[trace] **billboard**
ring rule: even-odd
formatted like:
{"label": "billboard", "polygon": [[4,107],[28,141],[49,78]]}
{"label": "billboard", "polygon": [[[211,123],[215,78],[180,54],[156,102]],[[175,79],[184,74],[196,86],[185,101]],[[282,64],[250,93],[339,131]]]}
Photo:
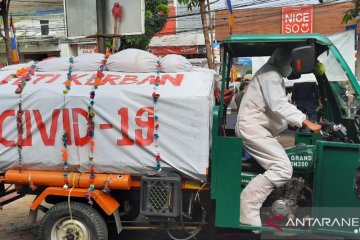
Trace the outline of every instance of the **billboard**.
{"label": "billboard", "polygon": [[283,7],[282,10],[282,33],[289,34],[297,34],[312,33],[313,29],[313,7],[311,6],[299,6],[295,7]]}
{"label": "billboard", "polygon": [[252,58],[238,58],[238,64],[242,66],[252,66]]}
{"label": "billboard", "polygon": [[[126,35],[132,35],[143,34],[145,31],[145,0],[103,0],[105,5],[104,21],[105,23],[105,34],[114,34],[114,19],[111,11],[114,3],[117,2],[120,4],[122,11],[122,18],[120,22],[118,22],[118,27],[117,34]],[[97,11],[96,0],[64,0],[64,4],[66,20],[67,37],[71,38],[91,36],[97,34]]]}

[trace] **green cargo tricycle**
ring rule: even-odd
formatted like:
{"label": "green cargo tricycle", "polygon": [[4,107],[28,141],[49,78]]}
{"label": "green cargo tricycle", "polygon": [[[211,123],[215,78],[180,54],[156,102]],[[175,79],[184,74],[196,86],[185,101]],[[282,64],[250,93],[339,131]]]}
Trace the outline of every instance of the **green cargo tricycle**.
{"label": "green cargo tricycle", "polygon": [[[230,68],[233,58],[244,57],[257,57],[270,56],[277,47],[285,44],[293,49],[292,55],[293,77],[298,78],[302,75],[312,75],[317,82],[324,107],[321,111],[322,121],[322,134],[314,134],[306,132],[296,132],[295,137],[295,146],[286,149],[294,170],[292,179],[284,186],[273,191],[262,207],[262,228],[243,225],[239,224],[240,208],[240,193],[249,181],[258,174],[265,171],[254,161],[241,162],[238,157],[242,155],[242,139],[235,136],[224,136],[222,126],[226,119],[226,113],[223,99],[214,112],[212,136],[211,175],[211,197],[216,203],[216,212],[215,223],[216,227],[269,231],[285,234],[334,234],[344,236],[360,237],[360,201],[359,197],[360,175],[357,170],[359,166],[360,154],[360,85],[337,48],[327,37],[317,34],[275,35],[233,35],[222,42],[223,55],[222,60],[222,95],[228,86]],[[324,63],[326,67],[321,69],[325,73],[313,74],[314,67],[317,62]]]}

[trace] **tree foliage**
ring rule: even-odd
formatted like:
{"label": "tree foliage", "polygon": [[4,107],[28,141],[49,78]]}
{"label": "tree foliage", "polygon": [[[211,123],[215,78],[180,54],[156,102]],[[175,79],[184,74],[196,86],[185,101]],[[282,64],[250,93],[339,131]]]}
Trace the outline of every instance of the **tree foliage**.
{"label": "tree foliage", "polygon": [[206,55],[208,63],[209,68],[214,69],[215,67],[213,63],[213,59],[211,50],[210,45],[209,34],[209,30],[206,18],[206,9],[205,0],[178,0],[179,4],[187,5],[188,10],[193,11],[191,10],[195,7],[199,7],[201,16],[203,31],[205,42]]}
{"label": "tree foliage", "polygon": [[159,32],[164,28],[168,18],[169,9],[167,0],[145,0],[145,34],[133,36],[127,36],[122,39],[121,48],[136,48],[145,50],[147,49],[152,37]]}
{"label": "tree foliage", "polygon": [[183,5],[187,5],[188,10],[193,11],[191,10],[195,7],[199,7],[200,5],[199,0],[178,0],[179,3]]}
{"label": "tree foliage", "polygon": [[[12,63],[11,54],[10,35],[9,30],[9,14],[10,4],[11,0],[1,0],[0,3],[0,11],[1,15],[2,23],[0,26],[0,35],[4,41],[5,42],[6,54],[8,64],[10,64]],[[1,25],[3,25],[4,35],[1,31]]]}
{"label": "tree foliage", "polygon": [[360,0],[352,0],[352,1],[354,4],[354,8],[347,11],[346,12],[343,18],[342,22],[345,23],[349,23],[347,22],[355,20],[359,22],[360,10]]}

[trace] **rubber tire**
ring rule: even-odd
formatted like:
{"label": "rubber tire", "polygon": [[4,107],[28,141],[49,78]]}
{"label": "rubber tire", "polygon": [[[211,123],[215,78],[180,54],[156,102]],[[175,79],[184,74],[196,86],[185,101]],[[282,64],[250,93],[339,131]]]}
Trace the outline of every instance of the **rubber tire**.
{"label": "rubber tire", "polygon": [[[73,217],[76,218],[81,219],[88,228],[92,239],[103,240],[108,240],[108,231],[106,223],[102,216],[93,208],[87,204],[83,203],[75,202],[71,202],[71,208]],[[69,214],[68,203],[66,202],[62,202],[55,205],[48,210],[42,219],[39,224],[39,233],[38,237],[42,240],[56,240],[51,238],[51,230],[54,224],[60,219],[67,216],[70,218]]]}

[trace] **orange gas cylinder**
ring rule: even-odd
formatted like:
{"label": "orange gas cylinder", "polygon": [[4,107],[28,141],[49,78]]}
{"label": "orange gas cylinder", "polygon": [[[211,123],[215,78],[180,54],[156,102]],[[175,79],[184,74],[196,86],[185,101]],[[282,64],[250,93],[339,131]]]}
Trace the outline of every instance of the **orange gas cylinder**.
{"label": "orange gas cylinder", "polygon": [[[46,171],[8,170],[5,174],[4,183],[15,184],[26,184],[32,186],[47,186],[62,187],[64,184],[64,172],[50,172]],[[129,190],[131,187],[131,175],[104,174],[96,174],[93,183],[96,189],[102,189],[105,187],[112,189]],[[90,174],[88,173],[68,172],[68,179],[69,187],[88,188],[90,185]]]}

